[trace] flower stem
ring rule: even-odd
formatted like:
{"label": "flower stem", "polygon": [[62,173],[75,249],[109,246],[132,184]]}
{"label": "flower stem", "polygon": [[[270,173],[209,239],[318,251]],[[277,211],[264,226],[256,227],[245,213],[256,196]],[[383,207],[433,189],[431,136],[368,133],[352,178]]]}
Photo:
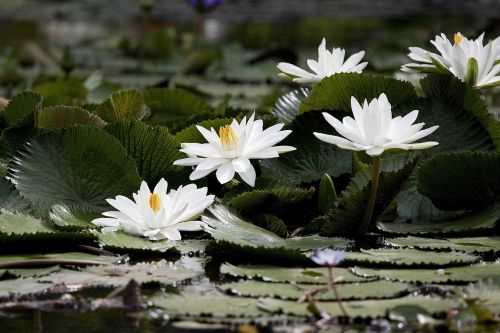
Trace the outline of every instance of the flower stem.
{"label": "flower stem", "polygon": [[348,315],[342,303],[336,287],[335,282],[333,275],[332,267],[328,267],[329,282],[329,286],[332,291],[333,292],[338,304],[340,309],[343,314],[344,317],[348,317]]}
{"label": "flower stem", "polygon": [[373,157],[371,186],[367,204],[363,217],[362,223],[358,232],[358,235],[362,235],[366,233],[370,228],[370,224],[375,204],[376,197],[378,186],[380,173],[381,155]]}

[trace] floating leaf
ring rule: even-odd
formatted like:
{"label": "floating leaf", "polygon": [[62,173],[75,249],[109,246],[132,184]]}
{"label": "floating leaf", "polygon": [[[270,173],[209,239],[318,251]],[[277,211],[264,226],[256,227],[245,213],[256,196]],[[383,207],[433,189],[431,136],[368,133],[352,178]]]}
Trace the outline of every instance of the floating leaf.
{"label": "floating leaf", "polygon": [[[239,296],[250,297],[270,297],[287,300],[298,300],[306,291],[320,286],[299,284],[295,286],[289,283],[271,283],[256,281],[241,281],[239,282],[227,283],[220,286],[223,290]],[[385,281],[373,281],[373,282],[341,284],[336,287],[340,297],[343,301],[350,300],[375,299],[391,298],[400,297],[406,295],[414,288],[405,283],[396,283]],[[324,301],[332,301],[337,300],[329,288],[327,291],[316,295],[315,300]]]}
{"label": "floating leaf", "polygon": [[[324,284],[328,282],[328,275],[325,268],[296,268],[290,267],[284,268],[273,266],[265,266],[249,265],[235,266],[228,264],[223,264],[220,269],[221,273],[249,279],[255,279],[270,282],[288,282],[316,284]],[[343,278],[340,283],[345,283],[364,282],[374,280],[353,275],[349,269],[336,267],[332,269],[332,271],[334,276]]]}
{"label": "floating leaf", "polygon": [[177,242],[155,241],[151,241],[146,238],[131,235],[121,232],[99,232],[95,233],[100,243],[104,248],[121,252],[171,252],[175,253],[177,252],[175,248]]}
{"label": "floating leaf", "polygon": [[144,115],[146,111],[146,107],[142,93],[137,90],[123,90],[114,93],[94,111],[100,118],[109,123],[123,121],[127,121],[140,120]]}
{"label": "floating leaf", "polygon": [[481,263],[468,266],[456,267],[451,267],[437,270],[416,268],[411,269],[403,268],[378,268],[356,267],[352,271],[357,275],[368,278],[382,278],[394,281],[410,282],[433,283],[447,284],[448,283],[463,283],[474,282],[479,280],[492,278],[497,276],[500,268],[500,263]]}
{"label": "floating leaf", "polygon": [[455,265],[464,265],[473,263],[479,261],[479,257],[471,254],[465,254],[461,252],[436,252],[424,251],[413,249],[373,249],[367,250],[361,249],[360,252],[347,252],[343,261],[350,264],[363,265],[374,265],[390,267],[392,266],[407,267],[411,266],[414,267],[418,266],[433,267],[445,267]]}
{"label": "floating leaf", "polygon": [[301,113],[314,110],[340,110],[351,113],[351,97],[355,97],[358,101],[362,102],[366,99],[370,100],[379,97],[381,93],[385,93],[392,106],[417,98],[414,88],[411,83],[390,78],[354,73],[338,73],[334,75],[326,78],[314,86],[308,98],[304,100],[300,108]]}
{"label": "floating leaf", "polygon": [[0,298],[9,298],[13,296],[17,296],[24,295],[41,293],[46,291],[52,286],[51,284],[43,283],[38,282],[36,279],[29,278],[25,279],[14,279],[4,280],[0,281]]}
{"label": "floating leaf", "polygon": [[84,127],[73,127],[63,130],[59,130],[32,140],[26,148],[15,160],[15,164],[11,167],[10,172],[12,181],[21,194],[38,207],[41,214],[48,214],[49,208],[54,204],[65,203],[77,206],[83,209],[94,210],[100,212],[105,210],[109,207],[105,200],[119,195],[129,196],[138,189],[141,180],[138,174],[133,160],[127,156],[125,150],[116,139],[109,134],[96,128]]}
{"label": "floating leaf", "polygon": [[166,122],[198,114],[203,114],[209,112],[212,108],[204,100],[193,94],[185,90],[179,89],[154,88],[148,89],[143,92],[146,104],[148,105],[151,111],[151,115],[147,120],[148,123],[153,124],[165,124]]}
{"label": "floating leaf", "polygon": [[303,100],[309,97],[310,89],[302,87],[292,91],[280,97],[277,101],[273,108],[272,113],[277,117],[280,122],[287,123],[292,122],[295,118],[299,112],[300,106]]}
{"label": "floating leaf", "polygon": [[40,278],[38,280],[45,283],[73,285],[79,285],[82,287],[94,287],[98,286],[115,287],[127,285],[131,279],[141,284],[148,283],[158,283],[162,285],[167,285],[179,281],[190,279],[197,277],[200,273],[176,266],[171,263],[161,261],[155,264],[141,263],[134,265],[104,265],[84,268],[83,270],[77,271],[65,269],[51,275]]}
{"label": "floating leaf", "polygon": [[33,267],[58,265],[81,266],[87,266],[107,264],[119,263],[124,258],[113,256],[101,256],[87,253],[75,252],[67,252],[65,253],[35,254],[17,255],[4,255],[0,256],[0,268],[20,268]]}
{"label": "floating leaf", "polygon": [[148,299],[153,305],[161,308],[170,316],[198,316],[225,317],[261,317],[264,313],[257,308],[258,300],[251,298],[233,297],[225,295],[219,292],[213,291],[201,293],[176,295],[172,294],[161,294]]}
{"label": "floating leaf", "polygon": [[[386,315],[387,311],[398,306],[407,305],[418,306],[431,313],[445,312],[460,305],[458,301],[439,298],[420,296],[414,297],[409,296],[400,298],[385,300],[371,300],[343,302],[345,308],[350,317],[359,317],[363,318],[372,317],[382,317]],[[311,316],[307,308],[307,304],[302,304],[292,301],[279,300],[270,298],[260,299],[259,308],[266,311],[274,313],[281,313],[299,316]],[[343,316],[337,302],[318,302],[317,306],[322,310],[334,316]]]}
{"label": "floating leaf", "polygon": [[21,237],[23,236],[39,234],[55,234],[58,232],[53,228],[47,224],[43,221],[33,217],[26,215],[15,213],[8,212],[4,212],[0,214],[0,237],[11,236]]}
{"label": "floating leaf", "polygon": [[106,124],[102,119],[86,110],[75,106],[54,106],[41,109],[37,112],[35,122],[37,128],[48,129],[58,129],[78,125],[87,125],[100,128]]}
{"label": "floating leaf", "polygon": [[173,162],[186,156],[179,152],[180,144],[176,138],[170,134],[164,126],[152,127],[140,122],[122,122],[106,126],[105,130],[114,136],[125,148],[127,152],[135,161],[140,175],[148,183],[150,187],[154,188],[161,178],[165,178],[168,182],[170,188],[176,188],[180,185],[188,183],[188,178],[189,168],[174,166]]}
{"label": "floating leaf", "polygon": [[453,238],[424,238],[410,236],[406,237],[392,238],[386,239],[386,243],[391,246],[403,247],[407,247],[425,250],[449,250],[469,252],[487,252],[491,251],[496,252],[500,251],[500,237],[495,236],[489,237],[475,237]]}
{"label": "floating leaf", "polygon": [[23,127],[29,120],[29,116],[35,113],[42,105],[42,97],[36,93],[28,91],[25,91],[13,97],[6,106],[3,111],[3,115],[7,123],[11,127]]}
{"label": "floating leaf", "polygon": [[478,210],[483,207],[491,205],[496,201],[500,194],[500,153],[472,152],[456,152],[439,154],[423,163],[418,172],[418,191],[429,197],[438,208],[448,210]]}

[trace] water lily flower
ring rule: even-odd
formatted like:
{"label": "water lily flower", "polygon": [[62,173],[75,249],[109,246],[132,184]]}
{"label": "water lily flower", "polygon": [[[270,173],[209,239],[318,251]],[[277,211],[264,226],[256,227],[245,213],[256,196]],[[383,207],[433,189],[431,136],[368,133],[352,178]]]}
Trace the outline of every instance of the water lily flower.
{"label": "water lily flower", "polygon": [[323,78],[331,76],[337,73],[348,73],[352,72],[361,73],[363,69],[367,66],[368,62],[359,63],[365,54],[365,51],[361,51],[352,55],[344,62],[345,50],[341,48],[333,48],[331,52],[326,49],[326,40],[324,37],[318,49],[318,60],[308,59],[307,63],[312,73],[292,64],[283,62],[279,63],[277,66],[284,76],[293,78],[293,81],[301,83],[315,83],[321,81]]}
{"label": "water lily flower", "polygon": [[107,199],[107,202],[118,210],[102,213],[106,217],[94,219],[93,224],[103,227],[105,231],[114,231],[121,230],[134,235],[147,237],[152,240],[158,240],[162,239],[177,240],[181,239],[180,231],[196,231],[201,230],[200,221],[196,220],[204,210],[214,202],[214,195],[207,195],[207,188],[198,188],[194,183],[186,186],[181,186],[176,190],[172,189],[167,195],[168,182],[162,178],[151,193],[147,183],[143,181],[138,192],[133,194],[133,201],[124,196],[118,196],[114,199]]}
{"label": "water lily flower", "polygon": [[434,132],[440,126],[435,126],[422,130],[424,123],[414,124],[418,114],[418,110],[414,110],[403,117],[399,116],[392,118],[391,106],[385,94],[382,93],[379,97],[374,99],[369,103],[365,100],[362,107],[355,98],[351,96],[351,105],[354,119],[348,116],[344,117],[342,122],[327,113],[322,113],[326,120],[341,136],[337,136],[320,133],[313,133],[317,138],[325,142],[337,145],[341,148],[357,151],[365,151],[369,155],[373,157],[371,187],[366,208],[358,234],[363,235],[372,227],[371,220],[376,198],[381,165],[381,156],[384,151],[390,149],[401,149],[406,150],[431,148],[439,143],[434,141],[419,143],[414,142]]}
{"label": "water lily flower", "polygon": [[383,92],[379,97],[374,99],[369,103],[365,100],[363,106],[353,97],[351,97],[351,105],[354,118],[348,116],[344,117],[342,122],[327,113],[323,113],[324,119],[342,136],[337,136],[314,132],[314,135],[319,139],[325,142],[339,146],[340,148],[358,151],[366,151],[367,154],[373,156],[380,156],[385,150],[392,149],[401,149],[405,150],[430,148],[438,144],[438,142],[412,143],[434,132],[440,126],[435,126],[422,130],[424,123],[413,124],[418,116],[418,110],[413,111],[403,117],[399,116],[392,118],[391,106],[385,94]]}
{"label": "water lily flower", "polygon": [[188,0],[188,3],[194,7],[201,12],[204,12],[212,10],[224,2],[224,0]]}
{"label": "water lily flower", "polygon": [[323,266],[332,267],[336,266],[343,260],[345,256],[345,252],[343,251],[339,251],[331,249],[322,249],[324,250],[320,250],[316,251],[314,255],[309,258],[317,264]]}
{"label": "water lily flower", "polygon": [[459,32],[454,34],[454,39],[453,44],[448,40],[445,34],[438,35],[431,43],[438,49],[439,54],[428,51],[418,47],[410,47],[408,56],[417,63],[405,64],[400,70],[408,72],[450,72],[461,80],[477,88],[487,88],[500,85],[500,43],[500,37],[499,37],[483,46],[484,33],[480,35],[477,39],[468,39]]}
{"label": "water lily flower", "polygon": [[204,177],[216,170],[216,176],[220,183],[224,184],[233,179],[237,172],[242,180],[251,186],[255,186],[256,172],[250,161],[252,159],[259,159],[278,158],[279,154],[296,150],[290,146],[274,146],[290,134],[290,130],[281,131],[284,124],[276,124],[264,130],[262,120],[254,120],[255,113],[247,120],[245,116],[239,124],[236,120],[232,121],[231,125],[223,126],[219,129],[219,135],[212,127],[210,131],[200,126],[196,126],[208,143],[183,143],[180,151],[187,154],[188,158],[175,161],[173,165],[192,166],[197,166],[190,176],[190,180],[196,180]]}

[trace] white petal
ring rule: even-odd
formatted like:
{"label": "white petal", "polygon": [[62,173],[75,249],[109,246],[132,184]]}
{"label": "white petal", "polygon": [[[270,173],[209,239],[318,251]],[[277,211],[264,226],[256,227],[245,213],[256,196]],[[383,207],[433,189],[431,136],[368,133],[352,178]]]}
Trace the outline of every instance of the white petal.
{"label": "white petal", "polygon": [[250,167],[246,172],[240,172],[238,173],[244,182],[253,187],[255,186],[256,174],[254,167],[251,164]]}
{"label": "white petal", "polygon": [[246,172],[251,166],[251,164],[248,158],[242,157],[232,160],[232,165],[234,170],[239,173],[240,172]]}
{"label": "white petal", "polygon": [[231,160],[219,166],[217,170],[216,175],[217,178],[221,184],[224,184],[228,182],[232,179],[234,178],[235,171],[232,165],[232,164]]}

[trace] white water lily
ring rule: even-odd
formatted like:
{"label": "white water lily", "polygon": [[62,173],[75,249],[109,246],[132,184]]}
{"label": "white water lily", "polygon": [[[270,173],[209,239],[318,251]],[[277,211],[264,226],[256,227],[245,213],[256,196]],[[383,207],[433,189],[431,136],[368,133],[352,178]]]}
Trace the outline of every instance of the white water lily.
{"label": "white water lily", "polygon": [[278,68],[285,76],[292,77],[295,82],[304,83],[315,83],[321,81],[323,78],[331,76],[337,73],[348,73],[352,72],[361,73],[363,69],[367,66],[368,62],[359,63],[362,59],[365,53],[364,51],[361,51],[352,55],[345,61],[345,50],[341,48],[333,48],[331,52],[326,49],[326,41],[324,37],[318,49],[318,60],[308,59],[307,63],[312,72],[312,73],[292,64],[282,62],[277,65]]}
{"label": "white water lily", "polygon": [[234,119],[230,125],[221,127],[218,135],[212,127],[210,131],[200,126],[196,126],[208,143],[183,143],[180,151],[187,154],[188,158],[175,161],[174,165],[191,166],[197,166],[190,176],[190,180],[196,180],[204,177],[216,170],[216,176],[220,183],[224,184],[233,179],[237,172],[242,180],[251,186],[255,186],[256,172],[250,161],[252,159],[261,159],[278,158],[279,154],[296,150],[290,146],[273,146],[288,136],[292,132],[288,130],[280,131],[285,124],[276,124],[264,130],[262,120],[254,120],[254,113],[247,122],[246,117],[239,123]]}
{"label": "white water lily", "polygon": [[317,138],[325,142],[337,145],[341,148],[358,151],[366,151],[367,154],[373,156],[380,156],[385,150],[392,149],[401,149],[405,150],[430,148],[438,144],[438,142],[412,143],[434,132],[440,126],[435,126],[422,130],[424,123],[413,124],[418,116],[418,110],[415,110],[403,117],[398,116],[392,119],[391,106],[385,94],[382,93],[379,97],[374,99],[369,103],[365,100],[363,106],[353,97],[351,97],[351,105],[354,118],[348,116],[344,117],[342,122],[327,113],[322,113],[326,120],[341,136],[337,136],[320,133],[313,133]]}
{"label": "white water lily", "polygon": [[181,186],[176,190],[171,190],[167,195],[168,183],[162,178],[151,193],[147,184],[143,181],[138,192],[133,194],[133,201],[124,196],[118,196],[114,199],[107,199],[107,202],[118,210],[102,213],[106,217],[94,219],[92,223],[102,227],[107,231],[113,231],[122,230],[130,234],[147,237],[152,240],[166,239],[173,240],[181,240],[180,231],[201,231],[200,222],[196,220],[203,211],[214,202],[214,195],[207,195],[207,188],[198,188],[194,183],[186,186]]}
{"label": "white water lily", "polygon": [[477,88],[486,88],[500,85],[500,44],[500,37],[499,37],[483,46],[484,33],[480,35],[477,39],[469,39],[465,37],[460,33],[455,33],[453,46],[444,33],[437,37],[431,43],[438,49],[439,54],[428,51],[418,47],[410,47],[408,56],[417,63],[408,63],[401,67],[402,71],[411,72],[419,71],[424,72],[450,72],[461,80],[468,83]]}

